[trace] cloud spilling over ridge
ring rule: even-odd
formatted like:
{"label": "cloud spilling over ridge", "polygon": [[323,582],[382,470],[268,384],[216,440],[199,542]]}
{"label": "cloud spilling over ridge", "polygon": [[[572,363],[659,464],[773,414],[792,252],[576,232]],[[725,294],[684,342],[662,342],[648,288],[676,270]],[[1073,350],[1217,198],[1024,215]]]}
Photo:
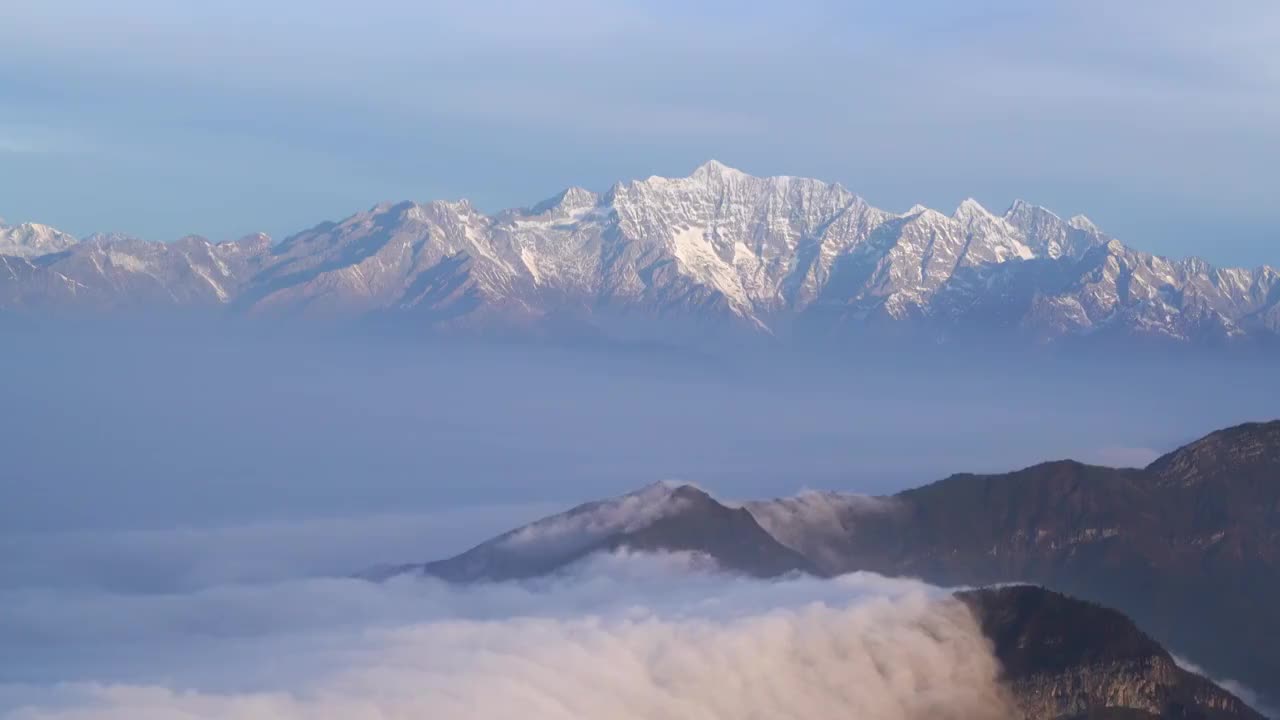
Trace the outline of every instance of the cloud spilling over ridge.
{"label": "cloud spilling over ridge", "polygon": [[502,537],[498,543],[504,550],[559,554],[569,553],[588,546],[610,535],[629,532],[645,527],[662,518],[680,512],[688,503],[675,492],[682,484],[666,481],[651,484],[637,491],[614,498],[586,504],[562,513],[530,523]]}
{"label": "cloud spilling over ridge", "polygon": [[809,490],[790,497],[747,502],[743,505],[766,531],[781,543],[810,557],[822,561],[831,555],[830,545],[847,535],[850,525],[857,522],[858,516],[891,512],[896,505],[894,498],[850,493]]}
{"label": "cloud spilling over ridge", "polygon": [[944,592],[915,582],[858,574],[825,582],[807,578],[768,582],[690,571],[702,561],[687,555],[616,554],[589,558],[566,578],[457,588],[431,580],[402,579],[381,585],[348,580],[291,581],[268,585],[209,588],[188,595],[83,597],[74,608],[55,593],[18,608],[20,623],[39,623],[46,641],[70,654],[135,641],[136,672],[113,680],[102,665],[64,674],[58,683],[30,682],[0,686],[0,697],[15,719],[160,718],[384,718],[447,717],[453,720],[486,720],[517,716],[537,720],[601,717],[629,720],[855,717],[874,719],[1007,717],[1009,707],[996,681],[998,666],[969,612]]}
{"label": "cloud spilling over ridge", "polygon": [[1234,695],[1258,712],[1267,717],[1280,717],[1280,708],[1270,707],[1255,691],[1235,680],[1215,678],[1201,667],[1187,659],[1174,654],[1173,658],[1176,664],[1181,668],[1209,679],[1224,690]]}

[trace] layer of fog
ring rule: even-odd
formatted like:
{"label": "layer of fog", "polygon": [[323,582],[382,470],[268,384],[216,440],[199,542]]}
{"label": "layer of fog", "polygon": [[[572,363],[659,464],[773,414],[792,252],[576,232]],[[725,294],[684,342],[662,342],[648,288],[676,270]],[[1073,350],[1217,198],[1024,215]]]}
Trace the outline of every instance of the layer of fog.
{"label": "layer of fog", "polygon": [[[970,625],[930,587],[863,576],[826,584],[804,579],[773,584],[688,573],[689,558],[605,558],[565,582],[454,589],[423,580],[374,585],[345,577],[379,564],[435,560],[554,511],[665,479],[694,482],[726,500],[794,494],[801,487],[881,494],[960,471],[1002,470],[1064,455],[1135,464],[1213,428],[1270,414],[1279,381],[1266,365],[1075,355],[936,352],[823,360],[763,353],[711,356],[652,351],[443,345],[378,339],[287,338],[236,333],[164,335],[33,327],[6,332],[0,368],[0,662],[0,708],[40,707],[31,717],[421,716],[424,701],[456,718],[508,716],[507,701],[531,718],[620,714],[596,703],[623,697],[641,718],[753,717],[731,702],[753,703],[761,717],[813,716],[816,708],[839,706],[862,718],[932,716],[976,703],[997,709],[989,659]],[[813,670],[815,664],[838,674],[841,684]]]}
{"label": "layer of fog", "polygon": [[723,498],[769,497],[814,487],[879,495],[962,471],[1001,471],[1056,457],[1135,465],[1214,428],[1272,414],[1280,380],[1266,363],[1202,361],[1183,356],[931,351],[829,356],[824,360],[763,353],[696,355],[657,351],[448,345],[367,337],[291,339],[241,332],[167,334],[38,326],[5,330],[0,364],[0,533],[116,528],[240,525],[252,522],[426,512],[499,503],[573,503],[622,493],[662,479],[695,482]]}
{"label": "layer of fog", "polygon": [[[969,613],[939,590],[912,582],[857,574],[832,581],[798,578],[771,583],[704,573],[695,557],[621,554],[590,559],[568,576],[528,583],[453,587],[435,581],[406,578],[383,584],[335,578],[215,586],[186,593],[134,594],[84,590],[8,591],[0,634],[6,645],[5,684],[0,685],[0,705],[14,718],[405,718],[426,716],[481,720],[519,716],[536,720],[587,717],[685,719],[820,717],[833,713],[874,719],[1005,717],[1008,708],[996,681],[998,667]],[[23,677],[20,667],[58,661],[56,678]]]}
{"label": "layer of fog", "polygon": [[443,558],[462,551],[473,544],[564,508],[550,503],[457,508],[397,514],[389,513],[256,522],[214,527],[178,527],[167,529],[91,529],[0,533],[0,592],[31,588],[71,591],[98,590],[120,593],[184,593],[232,583],[259,583],[311,577],[348,576],[385,563]]}

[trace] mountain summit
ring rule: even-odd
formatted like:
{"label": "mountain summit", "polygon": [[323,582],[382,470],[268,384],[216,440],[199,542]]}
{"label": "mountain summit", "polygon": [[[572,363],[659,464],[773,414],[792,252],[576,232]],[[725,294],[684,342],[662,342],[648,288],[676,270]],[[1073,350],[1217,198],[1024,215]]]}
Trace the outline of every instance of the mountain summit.
{"label": "mountain summit", "polygon": [[294,314],[391,319],[424,331],[545,333],[573,328],[614,337],[702,335],[709,331],[790,338],[824,337],[892,327],[931,337],[997,332],[1043,341],[1078,336],[1135,336],[1185,342],[1215,342],[1280,336],[1280,275],[1274,268],[1218,269],[1196,259],[1178,261],[1130,250],[1080,215],[1068,220],[1021,200],[999,215],[968,199],[949,216],[919,205],[902,214],[877,209],[839,185],[797,177],[756,177],[711,160],[681,178],[655,177],[618,183],[601,195],[575,186],[530,207],[485,214],[467,202],[383,203],[339,221],[320,223],[273,246],[257,237],[221,245],[190,239],[167,245],[107,234],[80,240],[39,225],[0,227],[0,311],[66,310],[101,311],[155,307],[203,307],[243,314]]}
{"label": "mountain summit", "polygon": [[408,573],[423,574],[451,581],[499,581],[529,578],[555,572],[593,554],[618,550],[655,551],[674,549],[704,556],[725,569],[753,576],[772,577],[791,572],[817,573],[817,568],[800,554],[778,542],[763,529],[747,509],[726,507],[695,486],[658,482],[633,493],[613,499],[587,503],[517,529],[482,544],[454,558],[418,565],[405,565],[381,570],[372,574],[375,578]]}

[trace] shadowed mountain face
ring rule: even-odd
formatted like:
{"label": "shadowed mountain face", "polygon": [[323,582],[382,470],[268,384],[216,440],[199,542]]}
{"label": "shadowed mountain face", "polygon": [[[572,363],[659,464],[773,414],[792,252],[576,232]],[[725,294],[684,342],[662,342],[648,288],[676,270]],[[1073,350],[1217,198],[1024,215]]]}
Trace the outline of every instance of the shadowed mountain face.
{"label": "shadowed mountain face", "polygon": [[[946,587],[1031,582],[1118,609],[1176,652],[1193,659],[1215,676],[1237,679],[1273,701],[1280,694],[1280,504],[1280,421],[1221,430],[1163,457],[1143,469],[1113,469],[1060,460],[1001,475],[956,475],[931,485],[883,498],[823,493],[728,508],[695,488],[658,485],[618,500],[586,505],[503,536],[450,560],[409,567],[452,580],[507,579],[550,573],[595,551],[623,548],[697,552],[730,570],[767,577],[797,570],[830,576],[860,570],[917,578]],[[1158,711],[1164,717],[1214,717],[1176,712],[1177,693]],[[1036,618],[1053,607],[1028,609]]]}
{"label": "shadowed mountain face", "polygon": [[1063,338],[1144,338],[1200,345],[1242,341],[1274,342],[1280,333],[1280,273],[1273,268],[1215,268],[1198,259],[1174,260],[1136,251],[1107,236],[1081,215],[1068,220],[1021,200],[999,215],[968,199],[949,215],[919,206],[900,214],[877,209],[841,186],[795,177],[754,177],[712,161],[683,178],[657,177],[618,183],[602,195],[575,187],[537,205],[485,215],[467,202],[384,203],[336,222],[324,222],[273,245],[262,235],[216,244],[194,236],[169,245],[107,234],[79,240],[42,225],[0,226],[0,310],[15,313],[192,310],[240,315],[360,319],[407,330],[693,342],[710,335],[832,342],[855,335],[975,340],[1004,335],[1037,342]]}
{"label": "shadowed mountain face", "polygon": [[1273,698],[1280,697],[1280,606],[1273,598],[1280,597],[1280,422],[1241,426],[1216,433],[1161,458],[1146,469],[1112,469],[1067,462],[1048,463],[1005,475],[960,475],[895,496],[888,511],[843,513],[840,532],[808,535],[806,553],[831,574],[859,569],[914,576],[942,585],[1035,582],[1114,607],[1137,619],[1150,632],[1219,676],[1235,678]]}
{"label": "shadowed mountain face", "polygon": [[1121,613],[1030,585],[961,592],[957,596],[972,610],[983,632],[991,641],[1003,671],[1003,680],[1027,718],[1145,718],[1192,719],[1263,718],[1239,699],[1204,678],[1179,667],[1169,653]]}

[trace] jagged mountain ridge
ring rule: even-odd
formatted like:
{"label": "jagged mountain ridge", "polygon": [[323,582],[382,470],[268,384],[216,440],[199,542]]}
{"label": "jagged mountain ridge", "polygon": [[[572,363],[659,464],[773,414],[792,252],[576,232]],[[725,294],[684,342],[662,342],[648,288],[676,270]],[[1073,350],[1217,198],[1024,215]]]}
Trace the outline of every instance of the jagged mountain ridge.
{"label": "jagged mountain ridge", "polygon": [[96,234],[75,242],[59,252],[21,256],[0,255],[0,310],[33,309],[59,312],[191,309],[219,309],[239,295],[256,273],[272,243],[266,235],[253,235],[238,241],[215,243],[193,235],[171,243],[155,243],[128,236]]}
{"label": "jagged mountain ridge", "polygon": [[1280,335],[1280,275],[1273,268],[1217,269],[1197,259],[1176,261],[1130,250],[1080,216],[1067,220],[1019,200],[1001,216],[968,199],[950,216],[919,206],[899,215],[878,209],[837,184],[792,177],[757,178],[712,161],[683,178],[654,177],[617,184],[603,194],[573,187],[538,205],[486,215],[466,201],[382,204],[338,222],[325,222],[273,245],[261,236],[219,245],[193,237],[169,245],[96,235],[79,243],[46,227],[41,233],[4,228],[0,245],[0,309],[137,307],[141,305],[212,308],[247,314],[388,316],[417,327],[459,330],[539,330],[567,325],[619,336],[682,325],[780,337],[827,336],[880,324],[915,328],[931,334],[961,334],[970,328],[1018,333],[1041,339],[1115,333],[1193,342]]}

